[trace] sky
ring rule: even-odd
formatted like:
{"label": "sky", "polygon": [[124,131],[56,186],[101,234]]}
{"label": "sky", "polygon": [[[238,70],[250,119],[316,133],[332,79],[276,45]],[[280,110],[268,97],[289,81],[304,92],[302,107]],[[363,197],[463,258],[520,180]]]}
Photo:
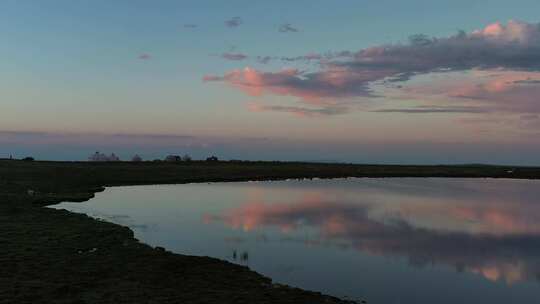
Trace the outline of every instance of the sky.
{"label": "sky", "polygon": [[478,163],[538,165],[540,148],[540,20],[538,1],[461,0],[449,1],[420,0],[398,1],[235,1],[50,0],[4,0],[0,5],[0,61],[0,157],[33,155],[36,159],[59,160],[84,160],[93,152],[115,153],[128,160],[136,152],[146,159],[162,158],[168,154],[190,154],[198,159],[214,154],[224,159],[331,161],[366,163]]}

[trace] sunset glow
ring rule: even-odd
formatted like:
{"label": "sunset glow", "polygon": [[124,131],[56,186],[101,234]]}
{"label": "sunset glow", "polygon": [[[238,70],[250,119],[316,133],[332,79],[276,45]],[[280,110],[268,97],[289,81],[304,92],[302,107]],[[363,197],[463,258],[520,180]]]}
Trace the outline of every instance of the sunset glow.
{"label": "sunset glow", "polygon": [[[286,14],[281,7],[286,2],[256,3],[235,0],[236,5],[204,1],[163,1],[157,6],[141,1],[93,1],[89,7],[64,0],[43,7],[40,2],[32,1],[6,1],[0,13],[0,22],[6,30],[0,54],[5,60],[0,97],[0,156],[32,154],[41,159],[64,159],[79,160],[98,149],[114,151],[125,158],[132,152],[142,153],[143,158],[161,157],[172,152],[192,153],[196,158],[218,153],[224,159],[333,160],[337,161],[387,163],[454,163],[535,164],[539,148],[540,107],[537,97],[540,93],[540,21],[532,12],[540,8],[537,2],[525,0],[510,8],[501,1],[426,3],[422,1],[361,4],[351,0],[340,3],[299,1],[287,4]],[[301,153],[290,147],[291,142],[310,146]],[[419,6],[430,12],[428,16],[420,16]],[[44,137],[54,146],[43,148]],[[253,153],[245,153],[245,146],[253,147]],[[306,15],[306,5],[312,8]]]}

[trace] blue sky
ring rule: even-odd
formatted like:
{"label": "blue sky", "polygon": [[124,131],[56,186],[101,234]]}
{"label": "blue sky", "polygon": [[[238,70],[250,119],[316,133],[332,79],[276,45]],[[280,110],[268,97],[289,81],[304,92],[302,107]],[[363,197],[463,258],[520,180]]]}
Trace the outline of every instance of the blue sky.
{"label": "blue sky", "polygon": [[[476,162],[521,163],[523,153],[539,152],[540,143],[531,139],[538,131],[535,102],[523,97],[516,106],[504,104],[507,100],[536,92],[532,82],[538,77],[536,68],[523,73],[524,67],[506,63],[461,67],[451,62],[421,70],[394,70],[392,65],[380,76],[372,76],[374,68],[368,68],[371,78],[357,82],[367,72],[357,70],[358,58],[329,59],[331,65],[344,62],[348,73],[352,71],[355,81],[345,88],[340,83],[329,92],[326,81],[349,81],[351,75],[328,70],[328,62],[320,58],[310,61],[278,59],[342,51],[356,52],[369,48],[408,43],[409,35],[422,33],[430,37],[447,38],[464,29],[471,41],[480,37],[472,31],[486,29],[488,25],[500,22],[503,33],[499,36],[485,34],[481,39],[514,45],[535,65],[531,52],[537,47],[536,32],[538,1],[164,1],[44,1],[7,0],[0,3],[0,24],[3,40],[0,51],[3,63],[0,80],[0,153],[31,154],[43,159],[83,159],[95,149],[122,151],[126,156],[134,149],[144,150],[147,158],[186,150],[196,155],[219,154],[232,158],[296,159],[377,162]],[[139,144],[116,146],[110,135],[136,135],[147,139]],[[386,78],[413,72],[401,86],[371,88]],[[383,146],[402,147],[410,152],[381,157],[361,151],[379,151]],[[183,144],[172,144],[162,139],[157,143],[150,138],[163,135],[190,137],[189,149]],[[61,153],[43,143],[37,144],[34,134],[42,134],[62,147]],[[509,80],[529,86],[494,91],[489,88]],[[252,147],[253,140],[272,142],[255,153],[246,152],[246,147]],[[528,30],[519,42],[507,38],[515,28]],[[501,156],[490,156],[489,146],[510,147]],[[445,145],[452,145],[458,158],[436,152]],[[480,92],[462,86],[472,82],[489,89]],[[469,102],[460,96],[456,103],[456,87],[466,91]],[[227,27],[225,22],[239,16],[239,26]],[[258,56],[271,56],[273,60],[264,64],[256,60]],[[242,60],[226,60],[225,54],[247,57]],[[285,24],[298,31],[280,32],[279,28]],[[258,90],[252,91],[251,76],[256,77]],[[433,72],[448,66],[453,70],[449,73]],[[508,25],[509,20],[520,21],[515,27]],[[414,145],[423,149],[414,157]],[[250,66],[250,73],[236,72]],[[532,157],[524,162],[528,164],[537,161]],[[205,76],[212,76],[212,81],[202,81]],[[459,52],[454,59],[461,62]]]}

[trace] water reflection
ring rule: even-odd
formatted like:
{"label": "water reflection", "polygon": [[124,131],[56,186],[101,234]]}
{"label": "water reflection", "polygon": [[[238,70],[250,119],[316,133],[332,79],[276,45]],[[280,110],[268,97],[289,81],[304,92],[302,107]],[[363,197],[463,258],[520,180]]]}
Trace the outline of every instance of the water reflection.
{"label": "water reflection", "polygon": [[245,265],[281,283],[336,295],[368,299],[370,303],[488,303],[492,304],[521,303],[540,303],[540,194],[540,181],[473,179],[350,179],[241,183],[227,183],[109,188],[89,202],[81,204],[64,203],[54,207],[85,213],[133,228],[136,237],[143,242],[183,254],[210,256]]}
{"label": "water reflection", "polygon": [[[540,214],[540,209],[535,198],[503,201],[495,194],[477,201],[472,194],[468,200],[461,199],[459,203],[451,198],[445,201],[439,200],[447,195],[431,197],[429,203],[422,199],[423,193],[417,194],[419,200],[411,203],[375,204],[369,201],[358,200],[349,202],[335,193],[324,194],[318,190],[303,196],[297,201],[282,203],[267,203],[263,201],[252,201],[217,215],[205,214],[204,223],[222,222],[233,228],[253,231],[276,226],[286,236],[285,240],[315,244],[331,244],[344,248],[352,248],[373,255],[389,257],[406,257],[411,265],[419,268],[437,264],[449,265],[459,272],[476,273],[492,281],[501,281],[509,284],[530,280],[540,280]],[[307,239],[294,233],[308,228],[316,232]]]}

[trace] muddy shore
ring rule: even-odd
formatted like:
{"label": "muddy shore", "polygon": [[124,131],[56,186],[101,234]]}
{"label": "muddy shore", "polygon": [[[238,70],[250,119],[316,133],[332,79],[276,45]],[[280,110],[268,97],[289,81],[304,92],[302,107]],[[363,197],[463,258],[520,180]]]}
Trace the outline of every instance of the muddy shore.
{"label": "muddy shore", "polygon": [[49,209],[44,206],[64,201],[86,201],[106,186],[183,183],[195,182],[261,180],[295,178],[376,177],[455,177],[540,178],[540,168],[484,166],[382,166],[323,164],[246,162],[136,163],[31,162],[0,160],[0,266],[0,303],[348,303],[334,297],[274,284],[271,280],[244,267],[208,257],[198,257],[174,254],[162,248],[153,248],[134,239],[132,231],[128,228],[60,210]]}

